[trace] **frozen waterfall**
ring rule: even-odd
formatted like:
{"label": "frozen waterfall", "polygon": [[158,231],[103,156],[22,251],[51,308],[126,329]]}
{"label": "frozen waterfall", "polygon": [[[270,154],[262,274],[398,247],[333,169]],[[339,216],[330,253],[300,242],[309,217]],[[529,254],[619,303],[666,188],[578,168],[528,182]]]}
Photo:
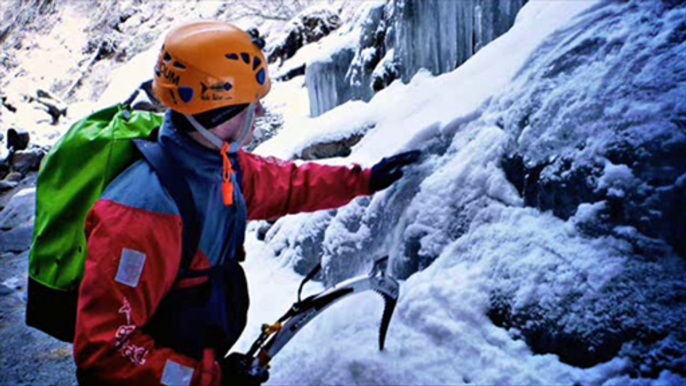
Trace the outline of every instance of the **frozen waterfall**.
{"label": "frozen waterfall", "polygon": [[[373,87],[374,73],[381,74],[385,71],[375,70],[382,61],[387,65],[387,52],[394,52],[392,68],[397,69],[397,76],[407,83],[421,68],[425,68],[435,75],[452,71],[484,46],[507,31],[513,24],[517,13],[527,0],[469,0],[453,1],[431,0],[394,0],[387,3],[371,4],[359,18],[354,28],[348,32],[349,38],[338,49],[329,47],[326,51],[334,53],[319,56],[308,63],[306,78],[310,99],[311,116],[315,117],[349,100],[370,100],[375,91]],[[356,51],[349,44],[352,39],[357,41]]]}

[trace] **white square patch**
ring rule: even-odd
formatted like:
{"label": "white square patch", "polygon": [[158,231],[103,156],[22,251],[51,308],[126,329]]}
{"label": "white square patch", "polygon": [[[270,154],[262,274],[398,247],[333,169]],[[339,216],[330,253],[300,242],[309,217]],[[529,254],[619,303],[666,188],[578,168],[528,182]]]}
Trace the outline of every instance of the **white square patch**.
{"label": "white square patch", "polygon": [[163,373],[161,384],[172,386],[170,385],[178,386],[176,385],[186,386],[190,385],[194,373],[194,369],[189,367],[184,366],[171,360],[167,360]]}
{"label": "white square patch", "polygon": [[137,251],[123,248],[118,269],[115,279],[116,282],[135,288],[137,286],[144,267],[146,256],[144,253]]}

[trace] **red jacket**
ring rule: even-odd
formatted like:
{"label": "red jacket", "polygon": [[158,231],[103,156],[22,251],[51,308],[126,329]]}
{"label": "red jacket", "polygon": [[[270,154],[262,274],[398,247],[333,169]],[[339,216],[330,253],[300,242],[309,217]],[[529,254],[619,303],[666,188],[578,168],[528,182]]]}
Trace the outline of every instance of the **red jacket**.
{"label": "red jacket", "polygon": [[[213,352],[207,351],[203,360],[194,359],[158,345],[143,329],[154,314],[161,300],[175,287],[193,285],[197,278],[175,283],[181,256],[182,222],[175,206],[146,162],[140,161],[119,176],[92,209],[86,224],[89,252],[79,296],[74,354],[82,382],[149,385],[163,383],[218,384],[220,376]],[[309,163],[301,166],[271,158],[264,158],[240,151],[237,160],[249,219],[273,219],[289,214],[337,207],[347,203],[356,196],[370,194],[369,187],[370,170],[364,170],[359,167],[334,167]],[[212,265],[211,243],[202,241],[191,268],[200,269]],[[211,188],[206,200],[210,205],[198,209],[207,212],[206,224],[214,214],[213,205],[221,206]],[[202,240],[212,240],[212,235],[206,236],[204,227]],[[198,182],[190,178],[191,185]],[[198,174],[203,172],[201,163]]]}

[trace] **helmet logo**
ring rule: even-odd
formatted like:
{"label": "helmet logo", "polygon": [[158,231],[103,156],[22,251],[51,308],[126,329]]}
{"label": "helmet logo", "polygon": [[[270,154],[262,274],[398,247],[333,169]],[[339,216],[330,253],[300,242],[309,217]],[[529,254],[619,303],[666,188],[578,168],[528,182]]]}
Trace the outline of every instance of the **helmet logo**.
{"label": "helmet logo", "polygon": [[[225,95],[220,95],[228,92],[232,90],[233,86],[230,82],[219,82],[209,85],[207,85],[201,82],[201,99],[205,101],[216,101],[232,99],[232,97]],[[211,94],[206,92],[211,91]]]}
{"label": "helmet logo", "polygon": [[160,77],[164,77],[168,82],[172,83],[178,87],[180,80],[180,76],[173,71],[167,64],[171,61],[171,57],[168,52],[164,54],[164,59],[158,61],[155,71],[156,76]]}
{"label": "helmet logo", "polygon": [[173,83],[178,86],[181,79],[182,78],[164,63],[161,59],[157,64],[157,66],[155,69],[155,74],[160,77],[164,77],[168,82]]}

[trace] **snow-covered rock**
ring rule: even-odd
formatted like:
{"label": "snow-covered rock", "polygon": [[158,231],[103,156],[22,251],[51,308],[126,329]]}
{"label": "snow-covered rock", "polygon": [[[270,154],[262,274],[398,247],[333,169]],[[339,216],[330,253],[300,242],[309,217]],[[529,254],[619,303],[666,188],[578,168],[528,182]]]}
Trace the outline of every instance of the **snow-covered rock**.
{"label": "snow-covered rock", "polygon": [[11,169],[25,175],[30,171],[37,171],[43,158],[45,155],[45,150],[35,147],[27,150],[22,150],[14,152],[10,158],[11,165]]}
{"label": "snow-covered rock", "polygon": [[359,142],[364,137],[364,132],[362,132],[353,134],[349,137],[337,140],[327,142],[315,143],[302,150],[301,158],[305,160],[312,160],[347,156],[352,152],[351,148]]}
{"label": "snow-covered rock", "polygon": [[[366,14],[361,17],[361,23],[358,28],[360,29],[359,41],[356,49],[355,56],[346,72],[346,86],[349,90],[352,99],[370,100],[374,93],[374,91],[371,86],[372,82],[371,78],[372,74],[379,63],[386,55],[388,48],[386,39],[389,28],[388,24],[391,22],[392,18],[386,16],[386,9],[390,7],[392,3],[388,3],[369,6]],[[327,106],[322,106],[326,109],[321,112],[328,110]]]}
{"label": "snow-covered rock", "polygon": [[[367,101],[373,94],[368,89],[369,77],[376,64],[383,56],[384,52],[377,52],[385,48],[382,43],[385,23],[381,25],[385,7],[383,2],[376,1],[367,3],[359,9],[352,21],[347,27],[320,43],[317,53],[307,58],[306,67],[306,80],[310,102],[310,115],[315,117],[350,100],[363,99],[355,94],[361,93],[365,95]],[[381,39],[376,38],[380,33]]]}
{"label": "snow-covered rock", "polygon": [[[372,126],[347,158],[327,160],[332,164],[359,162],[370,165],[384,155],[418,147],[425,153],[419,164],[408,169],[404,179],[370,199],[359,199],[336,211],[280,219],[267,234],[267,247],[278,252],[278,262],[301,270],[321,258],[327,285],[366,271],[371,260],[389,253],[393,274],[408,280],[402,288],[394,363],[413,363],[424,369],[419,374],[385,366],[385,357],[368,352],[333,360],[342,349],[317,348],[318,356],[335,362],[322,367],[310,362],[311,375],[275,375],[283,382],[452,384],[457,383],[602,383],[610,378],[619,384],[628,377],[683,380],[686,335],[679,326],[686,323],[684,241],[685,149],[686,54],[684,42],[686,7],[682,2],[527,3],[510,31],[484,47],[455,71],[434,78],[422,72],[405,85],[396,82],[376,94],[369,102],[349,102],[315,118],[299,121],[299,137],[290,125],[256,151],[296,154],[324,138],[344,138],[352,127]],[[372,317],[346,317],[344,310],[335,315],[345,321],[333,327],[331,319],[316,325],[309,339],[330,338],[360,348],[360,318],[373,325]],[[472,371],[489,366],[469,360],[492,350],[517,358],[517,367],[490,372]],[[446,361],[436,366],[423,355],[439,346]],[[313,347],[293,345],[285,358],[303,357]],[[535,366],[554,370],[547,375]]]}
{"label": "snow-covered rock", "polygon": [[[616,23],[612,8],[587,20],[584,32],[572,37],[567,31],[560,31],[541,46],[516,78],[510,90],[485,110],[513,139],[506,164],[510,179],[524,197],[526,205],[553,212],[556,216],[566,219],[574,215],[582,203],[603,205],[592,217],[577,223],[590,234],[624,234],[613,231],[616,226],[631,226],[642,235],[666,242],[686,259],[686,200],[686,82],[685,11],[680,6],[672,9],[664,2],[647,4],[636,2],[621,9],[623,23]],[[657,258],[664,254],[660,247],[653,251],[648,243],[634,246]],[[635,27],[626,29],[633,20]]]}
{"label": "snow-covered rock", "polygon": [[318,41],[340,27],[341,23],[341,19],[334,9],[324,6],[314,6],[303,11],[290,21],[284,32],[272,43],[268,49],[267,59],[271,64],[278,60],[282,62],[287,60],[294,56],[299,49],[308,44]]}

